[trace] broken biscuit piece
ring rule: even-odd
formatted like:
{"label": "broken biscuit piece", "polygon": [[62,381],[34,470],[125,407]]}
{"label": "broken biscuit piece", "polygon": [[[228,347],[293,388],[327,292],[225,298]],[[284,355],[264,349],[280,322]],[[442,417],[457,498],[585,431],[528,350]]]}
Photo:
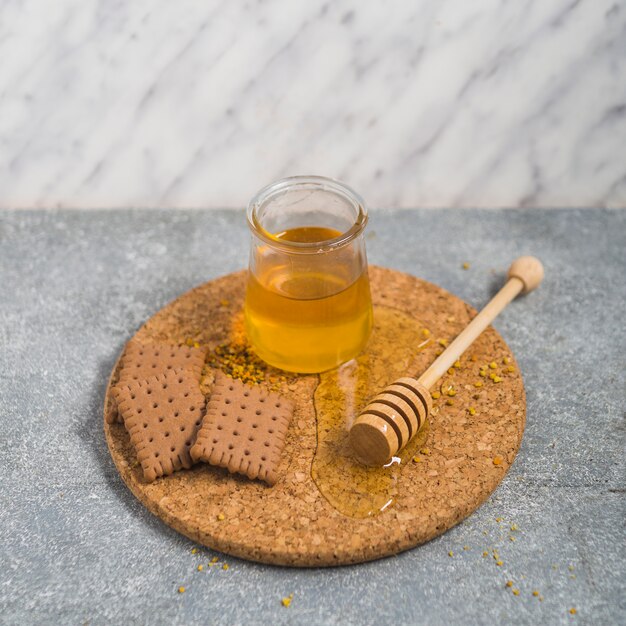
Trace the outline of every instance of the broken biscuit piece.
{"label": "broken biscuit piece", "polygon": [[132,381],[127,386],[113,388],[113,393],[118,405],[118,409],[128,432],[146,481],[151,482],[158,477],[168,475],[182,468],[190,468],[193,463],[190,452],[203,419],[206,402],[194,374],[184,369],[176,369],[142,380]]}

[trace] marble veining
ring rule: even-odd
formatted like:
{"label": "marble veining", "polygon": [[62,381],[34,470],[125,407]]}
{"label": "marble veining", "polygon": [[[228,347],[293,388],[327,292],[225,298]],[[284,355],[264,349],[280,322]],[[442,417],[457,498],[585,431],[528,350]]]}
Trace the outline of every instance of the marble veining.
{"label": "marble veining", "polygon": [[485,207],[626,206],[626,3],[622,0],[475,0],[424,0],[418,3],[345,0],[330,2],[150,0],[119,1],[75,0],[5,0],[0,5],[0,207],[241,207],[262,185],[285,175],[312,173],[336,177],[354,186],[373,207]]}

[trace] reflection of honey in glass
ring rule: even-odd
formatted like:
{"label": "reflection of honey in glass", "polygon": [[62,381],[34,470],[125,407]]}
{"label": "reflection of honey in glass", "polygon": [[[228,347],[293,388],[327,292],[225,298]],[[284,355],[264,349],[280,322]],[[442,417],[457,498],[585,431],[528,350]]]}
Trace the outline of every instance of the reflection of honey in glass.
{"label": "reflection of honey in glass", "polygon": [[[270,364],[285,370],[301,372],[318,372],[330,369],[356,356],[365,346],[372,327],[372,312],[369,282],[365,262],[361,274],[354,280],[353,266],[342,268],[341,263],[325,269],[318,264],[313,271],[295,266],[286,259],[261,269],[258,275],[249,274],[246,299],[246,326],[249,338],[260,357]],[[329,228],[301,227],[284,231],[273,236],[278,240],[297,242],[322,242],[340,236],[340,232]]]}

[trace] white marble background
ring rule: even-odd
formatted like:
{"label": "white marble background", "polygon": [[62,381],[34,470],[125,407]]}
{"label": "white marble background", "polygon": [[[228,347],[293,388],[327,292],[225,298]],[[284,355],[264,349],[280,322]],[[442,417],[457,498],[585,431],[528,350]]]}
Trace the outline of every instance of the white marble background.
{"label": "white marble background", "polygon": [[626,2],[622,0],[508,0],[336,1],[256,0],[0,0],[0,207],[240,207],[263,185],[286,174],[313,173],[337,177],[357,188],[372,207],[626,206]]}

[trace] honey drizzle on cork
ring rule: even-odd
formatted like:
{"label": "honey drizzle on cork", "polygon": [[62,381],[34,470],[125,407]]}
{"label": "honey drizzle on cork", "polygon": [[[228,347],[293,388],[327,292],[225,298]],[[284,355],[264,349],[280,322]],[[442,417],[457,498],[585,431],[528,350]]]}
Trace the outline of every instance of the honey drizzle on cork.
{"label": "honey drizzle on cork", "polygon": [[423,328],[417,320],[396,309],[378,306],[374,310],[374,327],[368,346],[363,354],[336,369],[320,374],[320,381],[314,394],[318,445],[312,465],[311,475],[319,490],[329,503],[342,514],[355,518],[365,518],[378,515],[391,506],[399,498],[398,485],[402,472],[425,445],[428,438],[428,421],[412,441],[383,468],[366,467],[354,458],[348,436],[352,421],[372,397],[395,379],[412,373],[411,366],[417,350],[424,346]]}

